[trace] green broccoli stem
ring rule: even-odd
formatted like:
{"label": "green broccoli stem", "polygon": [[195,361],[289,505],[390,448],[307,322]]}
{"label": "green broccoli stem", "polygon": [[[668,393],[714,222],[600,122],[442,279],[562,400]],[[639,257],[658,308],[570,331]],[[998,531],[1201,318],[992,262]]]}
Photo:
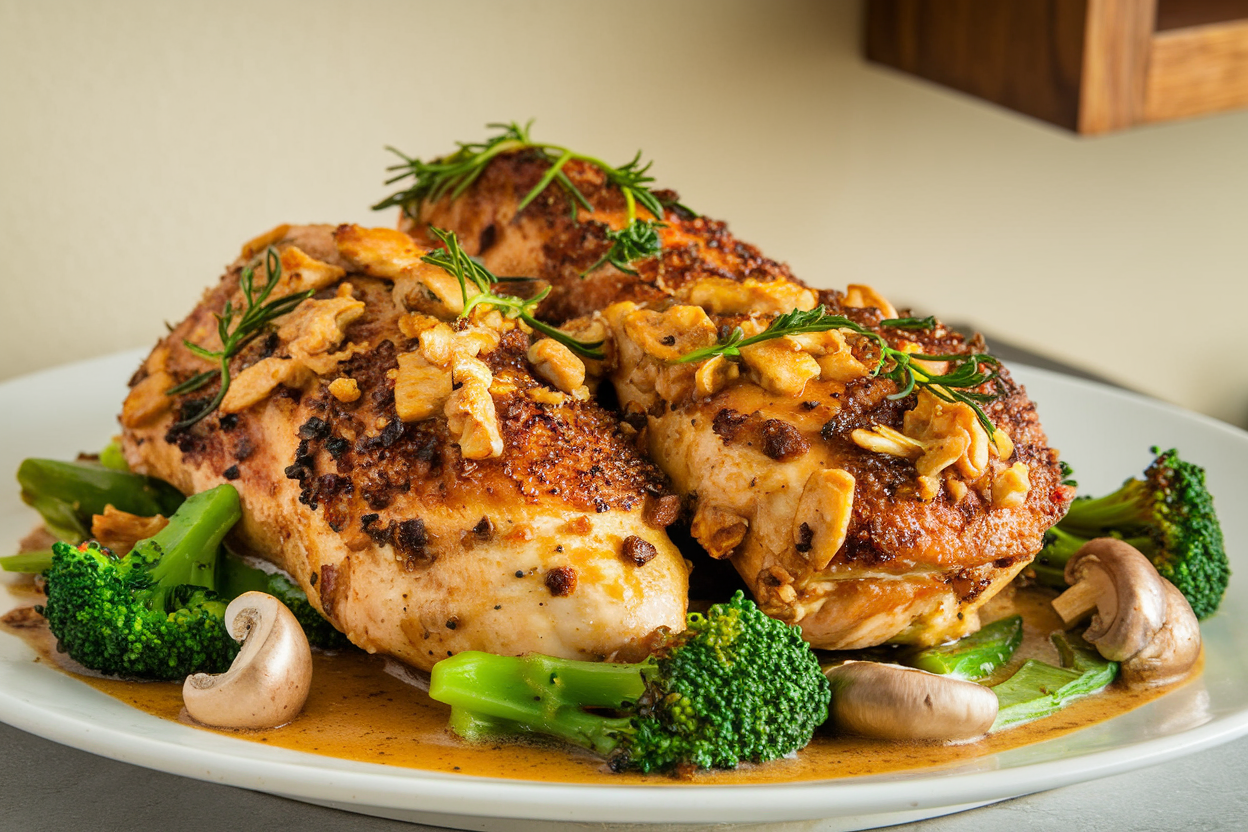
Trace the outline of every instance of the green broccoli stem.
{"label": "green broccoli stem", "polygon": [[53,553],[51,549],[24,552],[9,556],[0,557],[0,569],[10,572],[33,574],[41,574],[51,568]]}
{"label": "green broccoli stem", "polygon": [[141,516],[172,515],[183,501],[183,495],[171,486],[160,480],[91,463],[29,458],[20,463],[17,474],[24,501],[41,514],[50,531],[59,538],[77,543],[89,536],[92,516],[103,512],[106,505]]}
{"label": "green broccoli stem", "polygon": [[[1031,566],[1039,582],[1050,587],[1063,590],[1067,587],[1065,576],[1065,568],[1068,561],[1081,547],[1095,537],[1106,536],[1102,533],[1085,536],[1070,532],[1063,521],[1058,525],[1053,527],[1046,533],[1045,545]],[[1147,536],[1128,537],[1124,538],[1119,535],[1107,535],[1121,538],[1147,556],[1156,550],[1156,542]]]}
{"label": "green broccoli stem", "polygon": [[146,574],[153,581],[148,602],[149,609],[171,612],[184,604],[174,596],[181,586],[194,586],[215,592],[219,548],[225,536],[242,516],[237,490],[227,483],[214,488],[189,497],[170,518],[168,524],[153,536],[137,542],[128,558],[147,561],[152,565]]}
{"label": "green broccoli stem", "polygon": [[533,654],[521,657],[505,657],[470,650],[439,662],[432,671],[429,696],[452,707],[453,728],[463,729],[465,736],[488,734],[502,729],[506,733],[529,731],[550,735],[608,757],[619,745],[621,736],[632,732],[632,719],[607,717],[587,712],[583,708],[620,708],[638,700],[646,692],[646,676],[654,666],[649,662],[638,664],[617,664],[571,660]]}
{"label": "green broccoli stem", "polygon": [[1130,478],[1117,490],[1103,497],[1076,500],[1071,504],[1065,517],[1060,521],[1063,528],[1073,534],[1091,537],[1101,536],[1105,528],[1116,528],[1150,521],[1154,498],[1154,491],[1146,481]]}
{"label": "green broccoli stem", "polygon": [[907,663],[914,667],[933,673],[971,680],[978,680],[990,676],[1000,667],[1008,662],[1022,641],[1023,629],[1022,616],[1014,615],[988,624],[976,632],[953,643],[919,650],[910,656]]}

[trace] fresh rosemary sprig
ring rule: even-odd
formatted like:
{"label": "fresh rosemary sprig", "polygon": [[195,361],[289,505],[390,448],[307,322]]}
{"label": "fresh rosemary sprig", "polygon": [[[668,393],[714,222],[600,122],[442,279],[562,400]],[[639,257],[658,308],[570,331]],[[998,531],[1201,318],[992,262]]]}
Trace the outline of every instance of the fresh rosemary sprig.
{"label": "fresh rosemary sprig", "polygon": [[[670,363],[688,363],[700,361],[719,355],[739,357],[742,348],[783,336],[843,329],[865,336],[876,342],[880,355],[870,374],[894,380],[899,389],[888,397],[891,401],[905,398],[917,388],[925,389],[944,401],[968,404],[990,436],[995,433],[995,427],[980,406],[999,397],[1001,392],[986,393],[974,392],[977,387],[997,381],[999,374],[999,362],[994,356],[979,353],[938,355],[905,352],[891,347],[881,335],[843,316],[829,314],[822,305],[808,311],[794,310],[778,316],[760,333],[746,338],[741,327],[736,327],[714,345],[685,354]],[[935,325],[934,319],[888,319],[882,324],[908,330],[927,329]],[[935,374],[915,365],[914,361],[932,361],[949,362],[952,366],[944,374]]]}
{"label": "fresh rosemary sprig", "polygon": [[551,292],[549,286],[530,298],[494,294],[492,286],[500,280],[487,269],[469,257],[460,245],[454,232],[430,226],[429,231],[442,243],[442,247],[422,257],[423,261],[440,268],[458,280],[464,305],[460,317],[465,317],[477,306],[493,307],[506,316],[520,319],[532,328],[560,342],[582,357],[598,360],[603,358],[602,341],[583,342],[535,318],[533,313],[537,306]]}
{"label": "fresh rosemary sprig", "polygon": [[[419,209],[425,202],[436,202],[444,197],[457,198],[476,180],[491,160],[504,152],[525,149],[541,153],[551,165],[520,202],[516,213],[525,208],[554,182],[558,182],[571,199],[573,216],[578,206],[592,212],[593,207],[586,197],[569,179],[563,169],[569,161],[579,160],[599,168],[611,183],[620,189],[626,200],[628,224],[619,231],[607,233],[612,248],[585,275],[607,262],[633,275],[631,264],[636,260],[657,254],[661,249],[655,229],[661,226],[665,206],[680,204],[660,199],[651,189],[650,162],[642,163],[640,150],[630,162],[614,167],[602,160],[555,144],[535,142],[530,135],[531,121],[522,126],[514,122],[486,125],[501,132],[481,143],[458,143],[459,149],[449,156],[426,163],[388,147],[403,161],[387,169],[398,172],[384,183],[389,186],[410,177],[413,181],[410,187],[395,193],[373,206],[375,210],[399,207],[415,220],[419,220]],[[636,215],[638,203],[653,215],[654,220],[643,220]],[[648,244],[643,247],[634,244],[643,240]]]}
{"label": "fresh rosemary sprig", "polygon": [[189,428],[215,411],[227,393],[231,379],[229,364],[250,342],[266,331],[274,320],[290,312],[303,301],[314,294],[314,290],[303,291],[272,300],[267,300],[281,278],[281,260],[276,250],[270,246],[266,253],[266,283],[258,289],[254,286],[254,266],[247,266],[239,277],[245,302],[243,309],[235,308],[232,301],[228,301],[220,314],[214,314],[218,324],[218,334],[222,344],[221,351],[212,351],[184,339],[183,343],[192,353],[218,365],[218,369],[199,373],[167,390],[166,395],[175,396],[195,391],[209,383],[213,377],[220,377],[219,391],[201,410],[173,424],[173,429],[178,430]]}
{"label": "fresh rosemary sprig", "polygon": [[611,244],[609,250],[580,275],[584,277],[608,262],[621,272],[632,275],[638,274],[631,266],[634,261],[657,255],[663,249],[658,231],[664,224],[635,218],[630,224],[619,230],[606,232],[606,238]]}

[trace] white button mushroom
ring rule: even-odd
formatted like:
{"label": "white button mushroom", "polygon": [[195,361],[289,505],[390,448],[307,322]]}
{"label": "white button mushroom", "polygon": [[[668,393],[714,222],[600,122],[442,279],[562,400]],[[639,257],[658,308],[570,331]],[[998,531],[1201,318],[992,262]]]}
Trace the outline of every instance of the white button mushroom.
{"label": "white button mushroom", "polygon": [[1086,543],[1068,560],[1064,577],[1071,587],[1051,603],[1068,627],[1094,611],[1084,637],[1107,659],[1120,662],[1123,681],[1132,688],[1166,684],[1186,676],[1200,656],[1201,640],[1198,622],[1186,598],[1168,581],[1159,575],[1147,558],[1132,546],[1118,539],[1100,538]]}
{"label": "white button mushroom", "polygon": [[991,689],[974,683],[897,665],[851,661],[826,671],[832,690],[830,721],[844,731],[878,739],[899,740],[961,741],[974,739],[986,733],[992,725],[998,711],[998,699]]}
{"label": "white button mushroom", "polygon": [[229,669],[221,675],[193,674],[185,680],[183,691],[184,703],[189,715],[198,722],[217,727],[259,729],[275,727],[291,721],[302,709],[310,690],[312,671],[311,651],[305,634],[292,613],[277,598],[255,591],[242,594],[227,605],[225,624],[232,637],[243,644]]}

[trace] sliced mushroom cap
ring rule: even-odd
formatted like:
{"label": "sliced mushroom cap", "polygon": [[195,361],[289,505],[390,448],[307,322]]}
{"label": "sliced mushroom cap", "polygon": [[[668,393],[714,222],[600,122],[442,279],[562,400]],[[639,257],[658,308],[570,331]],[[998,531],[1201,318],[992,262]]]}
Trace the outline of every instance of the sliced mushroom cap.
{"label": "sliced mushroom cap", "polygon": [[1098,538],[1087,543],[1072,555],[1066,566],[1065,577],[1071,588],[1052,601],[1053,606],[1067,625],[1077,622],[1090,611],[1095,611],[1083,637],[1107,659],[1121,663],[1122,677],[1128,686],[1139,687],[1165,684],[1179,679],[1189,671],[1200,655],[1201,641],[1198,623],[1188,601],[1170,582],[1160,576],[1146,557],[1124,541],[1110,538]]}
{"label": "sliced mushroom cap", "polygon": [[998,713],[998,699],[991,689],[977,684],[902,666],[870,662],[848,662],[825,672],[832,686],[830,721],[844,731],[878,739],[955,741],[975,739],[988,731]]}
{"label": "sliced mushroom cap", "polygon": [[228,671],[220,675],[194,674],[185,679],[183,691],[184,703],[189,715],[198,722],[218,727],[255,729],[275,727],[289,722],[301,711],[310,690],[312,673],[311,652],[306,636],[292,613],[277,598],[254,590],[235,598],[226,608],[225,623],[232,637],[243,643],[240,650]]}
{"label": "sliced mushroom cap", "polygon": [[1149,561],[1136,549],[1123,541],[1110,538],[1098,538],[1087,543],[1072,555],[1065,568],[1065,580],[1073,587],[1053,602],[1054,607],[1068,625],[1078,620],[1090,609],[1096,609],[1084,637],[1089,642],[1095,644],[1102,656],[1112,661],[1122,661],[1142,651],[1166,620],[1166,595],[1163,580]]}

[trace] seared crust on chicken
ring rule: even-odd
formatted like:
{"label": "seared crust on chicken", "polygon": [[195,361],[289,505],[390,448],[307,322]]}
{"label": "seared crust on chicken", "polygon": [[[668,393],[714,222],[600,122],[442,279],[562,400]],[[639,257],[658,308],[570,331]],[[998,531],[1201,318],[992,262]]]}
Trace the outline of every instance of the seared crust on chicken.
{"label": "seared crust on chicken", "polygon": [[599,368],[613,383],[626,419],[644,429],[643,444],[686,500],[693,535],[712,557],[730,558],[765,611],[801,627],[814,646],[846,650],[889,641],[928,644],[963,635],[978,628],[977,609],[1028,564],[1072,497],[1025,392],[1002,370],[998,398],[984,408],[996,429],[988,433],[967,404],[944,402],[928,391],[896,399],[897,383],[872,374],[880,356],[875,341],[846,329],[781,338],[744,350],[738,362],[721,356],[692,364],[673,363],[679,356],[710,345],[736,325],[752,336],[780,313],[822,305],[881,335],[895,349],[934,355],[981,353],[985,346],[940,326],[912,332],[879,325],[897,311],[866,285],[817,293],[728,233],[724,224],[667,209],[661,255],[632,264],[637,276],[606,266],[580,277],[608,248],[606,233],[627,223],[623,200],[596,168],[571,162],[563,169],[596,209],[573,218],[567,195],[551,186],[520,213],[515,208],[547,166],[529,153],[497,157],[462,196],[413,210],[400,227],[423,239],[426,224],[452,229],[494,272],[539,277],[553,286],[542,311],[576,329],[601,328],[609,338],[610,358]]}
{"label": "seared crust on chicken", "polygon": [[[323,226],[281,227],[252,243],[189,317],[156,347],[134,379],[122,413],[124,451],[133,469],[163,478],[189,494],[229,480],[242,496],[243,518],[231,544],[292,574],[326,616],[356,644],[426,669],[445,656],[472,648],[511,655],[532,651],[577,658],[632,657],[646,652],[647,639],[659,628],[683,629],[688,566],[653,517],[667,490],[663,476],[632,449],[612,417],[590,400],[584,387],[563,390],[539,377],[528,357],[535,337],[514,322],[479,309],[463,321],[435,303],[445,275],[419,262],[420,249],[395,231]],[[243,302],[240,273],[251,264],[263,275],[265,248],[279,251],[284,272],[273,298],[308,288],[317,292],[233,360],[231,388],[217,411],[188,429],[174,426],[216,392],[216,383],[182,396],[166,396],[168,388],[210,367],[183,345],[183,340],[219,350],[214,313]],[[642,564],[629,554],[642,543],[652,555]]]}

